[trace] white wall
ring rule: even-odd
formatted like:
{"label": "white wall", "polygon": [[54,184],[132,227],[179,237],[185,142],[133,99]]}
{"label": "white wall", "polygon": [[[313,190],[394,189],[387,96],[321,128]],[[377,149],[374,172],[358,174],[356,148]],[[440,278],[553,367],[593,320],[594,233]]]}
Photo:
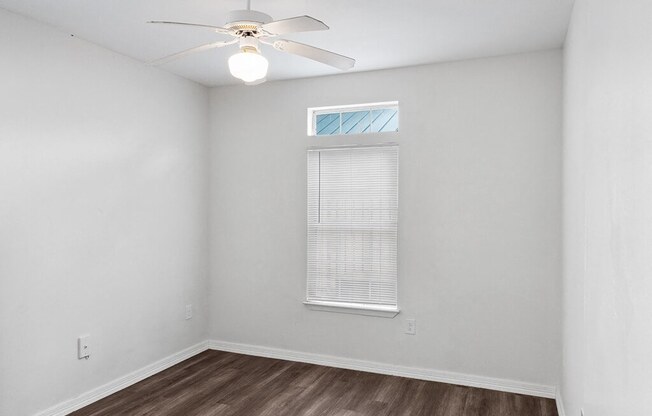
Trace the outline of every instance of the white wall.
{"label": "white wall", "polygon": [[623,2],[603,0],[576,0],[565,52],[564,215],[564,365],[562,391],[567,416],[579,416],[583,406],[586,416],[649,415],[652,404],[652,79],[652,27],[650,23],[652,4],[649,0],[630,0]]}
{"label": "white wall", "polygon": [[[0,247],[0,415],[26,416],[89,390],[205,339],[207,251],[207,162],[208,96],[205,88],[138,63],[29,20],[0,10]],[[92,335],[94,351],[90,361],[76,360],[76,337],[84,332]],[[193,303],[196,309],[194,320],[184,321],[184,304]]]}
{"label": "white wall", "polygon": [[[561,119],[562,56],[559,51],[545,52],[418,67],[264,84],[254,88],[239,86],[211,90],[211,246],[210,335],[213,339],[297,350],[395,364],[556,385],[560,365]],[[306,260],[306,151],[307,146],[392,141],[400,143],[399,301],[402,313],[394,319],[311,311],[304,307]],[[311,138],[306,136],[306,107],[370,102],[400,100],[402,131],[377,137]],[[417,318],[418,336],[403,334],[405,318]]]}
{"label": "white wall", "polygon": [[[0,415],[29,415],[106,383],[207,338],[554,385],[559,371],[561,54],[557,51],[314,79],[214,89],[209,103],[206,89],[0,9],[0,143]],[[399,300],[402,312],[395,320],[310,311],[301,304],[305,289],[305,148],[317,144],[371,143],[383,140],[401,143]],[[398,99],[401,104],[401,133],[384,135],[318,139],[305,137],[305,107]],[[76,360],[76,337],[90,332],[94,348],[91,360]],[[404,319],[418,318],[418,336],[403,335]],[[184,321],[184,304],[195,305],[195,318]],[[212,263],[212,278],[207,282],[208,253]],[[212,121],[210,150],[207,144],[209,117]],[[206,226],[210,211],[210,252]]]}

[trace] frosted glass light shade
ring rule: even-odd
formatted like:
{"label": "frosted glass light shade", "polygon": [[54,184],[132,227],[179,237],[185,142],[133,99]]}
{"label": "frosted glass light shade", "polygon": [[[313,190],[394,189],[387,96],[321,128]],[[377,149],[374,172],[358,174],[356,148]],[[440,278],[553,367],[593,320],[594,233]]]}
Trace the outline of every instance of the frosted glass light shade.
{"label": "frosted glass light shade", "polygon": [[240,51],[240,52],[230,57],[228,61],[229,69],[233,76],[246,82],[253,82],[265,78],[268,70],[268,63],[267,59],[258,53],[253,51]]}

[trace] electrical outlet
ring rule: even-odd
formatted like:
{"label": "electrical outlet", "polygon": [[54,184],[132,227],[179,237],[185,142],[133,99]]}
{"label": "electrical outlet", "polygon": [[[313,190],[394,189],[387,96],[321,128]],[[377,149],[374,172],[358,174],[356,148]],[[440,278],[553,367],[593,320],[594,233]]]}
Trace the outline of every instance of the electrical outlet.
{"label": "electrical outlet", "polygon": [[81,359],[83,358],[88,359],[90,356],[91,352],[90,339],[90,335],[83,335],[78,338],[78,358]]}
{"label": "electrical outlet", "polygon": [[185,306],[185,319],[187,320],[192,319],[193,315],[193,305],[191,304],[189,304]]}
{"label": "electrical outlet", "polygon": [[408,319],[407,318],[406,323],[405,333],[409,335],[416,335],[416,320],[414,319]]}

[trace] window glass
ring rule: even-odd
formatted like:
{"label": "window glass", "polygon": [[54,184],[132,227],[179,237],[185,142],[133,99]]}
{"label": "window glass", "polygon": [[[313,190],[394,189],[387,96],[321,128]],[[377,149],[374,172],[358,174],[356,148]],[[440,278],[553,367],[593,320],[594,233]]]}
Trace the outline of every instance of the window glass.
{"label": "window glass", "polygon": [[340,113],[331,113],[329,114],[321,114],[316,116],[316,135],[331,135],[340,134]]}
{"label": "window glass", "polygon": [[399,113],[398,102],[388,102],[386,103],[365,104],[336,107],[309,108],[308,133],[310,135],[323,136],[344,135],[374,133],[397,132],[399,129]]}

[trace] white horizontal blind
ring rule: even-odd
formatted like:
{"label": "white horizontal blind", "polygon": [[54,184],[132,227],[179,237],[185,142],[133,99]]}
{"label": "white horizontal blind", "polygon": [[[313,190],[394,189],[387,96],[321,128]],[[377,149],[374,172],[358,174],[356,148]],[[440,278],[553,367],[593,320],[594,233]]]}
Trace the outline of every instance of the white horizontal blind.
{"label": "white horizontal blind", "polygon": [[398,205],[398,146],[384,146],[316,149],[308,151],[308,254],[307,301],[334,302],[375,306],[397,306],[397,227]]}

